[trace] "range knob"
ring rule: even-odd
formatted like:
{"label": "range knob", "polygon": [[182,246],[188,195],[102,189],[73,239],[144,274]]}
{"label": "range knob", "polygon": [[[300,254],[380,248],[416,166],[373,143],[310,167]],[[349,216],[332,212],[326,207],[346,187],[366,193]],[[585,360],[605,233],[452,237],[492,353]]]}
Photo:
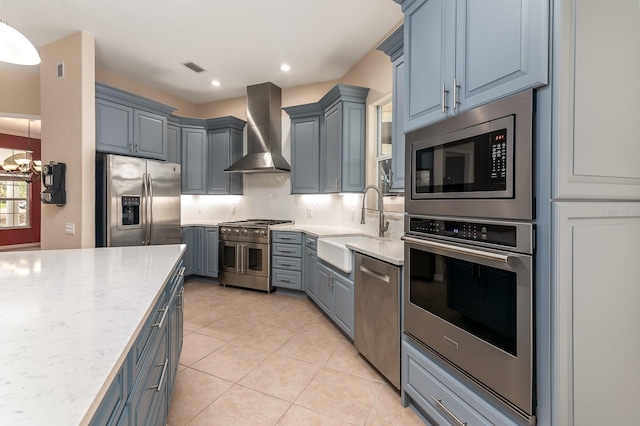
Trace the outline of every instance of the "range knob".
{"label": "range knob", "polygon": [[247,229],[242,229],[241,231],[243,236],[247,236],[248,232]]}
{"label": "range knob", "polygon": [[234,232],[233,233],[237,236],[241,235],[240,234],[240,230],[238,229],[234,229]]}
{"label": "range knob", "polygon": [[266,234],[265,230],[260,230],[259,233],[260,236],[262,237],[266,236]]}

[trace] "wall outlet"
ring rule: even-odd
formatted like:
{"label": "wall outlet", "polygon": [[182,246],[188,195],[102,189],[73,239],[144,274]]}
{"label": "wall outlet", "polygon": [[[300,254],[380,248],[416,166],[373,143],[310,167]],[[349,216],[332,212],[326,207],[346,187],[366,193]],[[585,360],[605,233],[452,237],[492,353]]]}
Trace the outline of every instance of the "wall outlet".
{"label": "wall outlet", "polygon": [[70,235],[75,235],[75,223],[65,223],[65,234]]}
{"label": "wall outlet", "polygon": [[307,216],[308,218],[312,218],[313,216],[313,209],[311,208],[307,208]]}

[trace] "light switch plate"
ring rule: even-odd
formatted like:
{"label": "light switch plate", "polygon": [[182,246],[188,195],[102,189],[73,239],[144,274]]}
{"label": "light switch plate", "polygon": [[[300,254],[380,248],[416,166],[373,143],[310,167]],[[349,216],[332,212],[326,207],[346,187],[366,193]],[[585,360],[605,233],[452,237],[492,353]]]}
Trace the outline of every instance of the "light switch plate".
{"label": "light switch plate", "polygon": [[65,223],[65,234],[71,235],[75,235],[75,223]]}

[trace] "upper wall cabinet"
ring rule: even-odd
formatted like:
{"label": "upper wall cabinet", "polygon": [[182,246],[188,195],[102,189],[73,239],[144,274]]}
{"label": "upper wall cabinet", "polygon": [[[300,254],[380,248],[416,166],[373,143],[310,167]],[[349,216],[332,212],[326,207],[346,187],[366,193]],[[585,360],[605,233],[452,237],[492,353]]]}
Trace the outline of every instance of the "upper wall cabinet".
{"label": "upper wall cabinet", "polygon": [[[554,110],[553,156],[558,159],[554,189],[554,199],[640,199],[640,96],[640,48],[640,6],[636,0],[617,1],[614,6],[607,2],[565,0],[558,2],[554,28],[554,82],[557,94],[557,106]],[[621,90],[613,90],[607,83],[614,76]]]}
{"label": "upper wall cabinet", "polygon": [[96,150],[102,152],[137,156],[147,158],[166,160],[167,156],[167,117],[176,109],[96,82]]}
{"label": "upper wall cabinet", "polygon": [[176,163],[181,163],[181,130],[179,122],[179,117],[173,116],[169,118],[167,126],[167,156],[166,161]]}
{"label": "upper wall cabinet", "polygon": [[377,48],[389,56],[392,63],[393,82],[392,91],[392,146],[391,169],[391,177],[390,192],[403,192],[405,183],[405,138],[404,133],[405,111],[405,72],[404,49],[404,26],[400,26]]}
{"label": "upper wall cabinet", "polygon": [[508,0],[394,0],[401,5],[405,15],[404,26],[404,43],[406,88],[406,119],[405,132],[419,128],[454,114],[525,89],[548,84],[548,54],[549,6],[548,1]]}
{"label": "upper wall cabinet", "polygon": [[369,89],[345,84],[337,84],[317,103],[284,108],[291,118],[292,156],[291,193],[317,193],[362,192],[365,186],[365,146],[366,100]]}
{"label": "upper wall cabinet", "polygon": [[182,194],[230,194],[241,195],[243,191],[242,182],[242,174],[223,172],[226,168],[242,157],[242,147],[243,143],[242,132],[246,122],[231,116],[204,120],[185,118],[181,119],[182,129],[182,157],[181,161],[182,179]]}

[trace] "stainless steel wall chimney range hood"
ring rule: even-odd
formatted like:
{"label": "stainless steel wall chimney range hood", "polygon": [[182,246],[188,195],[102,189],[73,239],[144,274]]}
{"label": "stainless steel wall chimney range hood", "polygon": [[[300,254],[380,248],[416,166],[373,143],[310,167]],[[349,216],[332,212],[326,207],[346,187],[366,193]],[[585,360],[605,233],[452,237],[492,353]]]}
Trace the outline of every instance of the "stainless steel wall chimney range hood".
{"label": "stainless steel wall chimney range hood", "polygon": [[281,154],[282,124],[281,99],[281,89],[272,83],[268,82],[247,87],[247,119],[248,123],[247,136],[247,154],[224,171],[229,172],[256,173],[260,172],[265,173],[290,172],[290,166]]}

